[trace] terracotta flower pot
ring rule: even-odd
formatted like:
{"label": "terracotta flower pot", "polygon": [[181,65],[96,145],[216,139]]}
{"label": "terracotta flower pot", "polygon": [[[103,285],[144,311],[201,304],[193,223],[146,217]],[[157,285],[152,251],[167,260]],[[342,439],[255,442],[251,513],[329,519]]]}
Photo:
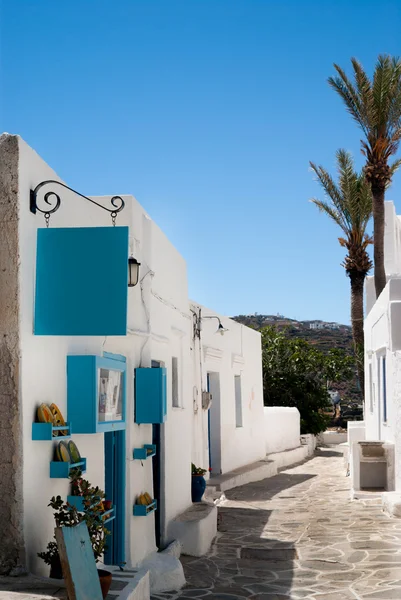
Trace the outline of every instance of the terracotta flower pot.
{"label": "terracotta flower pot", "polygon": [[110,588],[112,581],[112,573],[102,569],[98,569],[98,572],[100,584],[102,592],[103,598],[104,599],[106,598]]}

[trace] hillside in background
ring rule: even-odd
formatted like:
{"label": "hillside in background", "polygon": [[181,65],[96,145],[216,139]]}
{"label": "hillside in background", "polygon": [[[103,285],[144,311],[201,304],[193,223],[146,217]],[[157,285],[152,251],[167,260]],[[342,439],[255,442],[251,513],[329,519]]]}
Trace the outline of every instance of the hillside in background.
{"label": "hillside in background", "polygon": [[[304,339],[321,351],[326,352],[333,348],[340,348],[352,356],[353,354],[352,334],[350,326],[322,321],[299,321],[287,318],[282,315],[261,315],[256,313],[252,315],[239,315],[232,318],[236,321],[252,328],[259,330],[266,326],[273,325],[279,329],[286,329],[289,337],[296,337]],[[356,376],[352,381],[332,386],[339,391],[343,401],[362,403],[362,398]]]}

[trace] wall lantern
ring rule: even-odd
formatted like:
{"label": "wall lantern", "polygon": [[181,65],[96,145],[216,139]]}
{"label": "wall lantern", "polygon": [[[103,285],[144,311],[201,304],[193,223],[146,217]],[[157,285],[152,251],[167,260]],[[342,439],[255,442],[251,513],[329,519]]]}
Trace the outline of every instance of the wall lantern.
{"label": "wall lantern", "polygon": [[137,285],[139,278],[139,268],[141,263],[139,263],[132,255],[128,260],[128,287],[133,287]]}
{"label": "wall lantern", "polygon": [[220,333],[221,335],[230,330],[222,325],[220,317],[216,315],[206,316],[202,316],[201,309],[200,307],[198,312],[192,309],[191,310],[193,317],[193,335],[194,339],[199,338],[200,340],[201,336],[202,324],[202,320],[207,319],[217,319],[219,324],[216,333]]}
{"label": "wall lantern", "polygon": [[219,323],[216,333],[220,333],[221,335],[225,335],[223,334],[229,330],[223,326],[219,317],[217,316],[203,316],[200,318],[205,319],[217,319]]}

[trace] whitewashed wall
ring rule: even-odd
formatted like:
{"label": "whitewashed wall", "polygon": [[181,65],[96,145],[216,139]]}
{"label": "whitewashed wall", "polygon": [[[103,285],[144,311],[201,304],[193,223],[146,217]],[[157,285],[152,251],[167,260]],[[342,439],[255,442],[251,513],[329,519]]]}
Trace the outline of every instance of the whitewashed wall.
{"label": "whitewashed wall", "polygon": [[264,423],[266,454],[274,453],[296,448],[300,445],[300,413],[296,407],[264,407]]}
{"label": "whitewashed wall", "polygon": [[[44,179],[59,179],[56,174],[23,140],[19,140],[20,152],[19,178],[20,228],[20,255],[21,389],[23,408],[24,480],[24,529],[29,569],[45,576],[49,569],[36,555],[52,539],[54,525],[51,509],[47,508],[50,497],[59,494],[65,498],[69,490],[68,480],[49,479],[49,464],[52,458],[52,442],[31,441],[31,427],[37,406],[42,402],[55,402],[67,418],[66,385],[66,358],[68,354],[102,354],[105,350],[127,356],[127,430],[126,559],[128,564],[136,565],[155,549],[154,514],[146,518],[132,517],[132,507],[137,495],[144,491],[152,492],[152,461],[139,462],[132,459],[132,448],[151,442],[152,430],[151,425],[137,425],[133,423],[134,367],[151,365],[151,360],[161,361],[168,370],[168,420],[163,426],[162,492],[159,502],[165,544],[169,542],[166,532],[172,519],[191,505],[191,460],[202,466],[208,466],[208,441],[207,412],[201,408],[201,391],[206,388],[206,374],[208,370],[218,375],[220,382],[221,448],[220,466],[224,472],[264,457],[263,404],[260,335],[232,321],[227,325],[230,331],[223,337],[215,334],[217,321],[205,321],[202,333],[202,348],[193,338],[193,324],[188,297],[186,265],[184,260],[132,195],[123,197],[127,206],[117,217],[117,225],[130,227],[130,250],[141,263],[141,284],[128,290],[128,335],[116,337],[33,336],[33,316],[37,228],[45,226],[43,216],[29,212],[29,191]],[[65,189],[60,209],[51,218],[50,227],[108,226],[112,223],[108,214]],[[96,485],[104,486],[104,438],[102,434],[90,435],[72,435],[82,454],[87,458],[87,478]],[[242,374],[243,428],[235,428],[234,395],[234,378],[235,374]],[[179,407],[173,407],[171,381],[172,357],[177,357],[179,366]],[[96,199],[109,207],[110,195]],[[213,314],[205,308],[203,314]]]}
{"label": "whitewashed wall", "polygon": [[[198,305],[193,305],[195,309],[201,308],[203,316],[218,315],[224,327],[228,329],[223,336],[217,333],[218,323],[216,319],[203,319],[201,337],[202,348],[201,357],[195,342],[194,357],[194,371],[198,373],[202,367],[202,387],[206,390],[206,379],[209,372],[213,400],[211,411],[211,449],[213,474],[226,473],[234,469],[261,459],[265,456],[263,413],[263,395],[261,349],[261,337],[259,333],[236,322]],[[200,407],[194,415],[193,459],[196,464],[207,468],[209,463],[207,437],[208,427],[208,414]],[[241,376],[242,426],[237,428],[235,401],[235,376]]]}
{"label": "whitewashed wall", "polygon": [[[118,216],[117,225],[128,225],[130,229],[130,245],[141,264],[141,277],[151,270],[143,283],[143,303],[139,285],[129,290],[129,305],[128,324],[130,332],[126,337],[41,337],[33,335],[33,306],[35,275],[36,229],[44,226],[43,216],[29,213],[29,190],[45,179],[59,179],[56,175],[25,142],[20,141],[20,193],[21,315],[21,379],[23,403],[25,531],[29,568],[46,575],[48,569],[36,555],[52,537],[54,524],[51,509],[46,507],[52,494],[68,495],[68,480],[49,479],[49,465],[52,455],[52,443],[31,441],[31,426],[37,406],[42,402],[56,402],[66,416],[66,356],[71,353],[90,353],[101,355],[104,350],[126,355],[128,362],[127,385],[127,526],[127,561],[136,564],[155,548],[154,517],[140,518],[132,516],[132,506],[137,494],[146,490],[152,493],[152,461],[141,463],[130,458],[133,448],[151,442],[151,426],[133,424],[133,370],[137,365],[150,366],[151,359],[163,361],[168,370],[168,381],[171,382],[171,352],[177,342],[182,346],[181,385],[184,407],[188,406],[191,384],[187,367],[190,323],[185,262],[132,196],[124,196],[126,207]],[[168,419],[164,426],[165,452],[165,492],[161,501],[162,520],[166,529],[169,520],[187,508],[190,503],[191,410],[171,409],[171,389],[168,385]],[[110,226],[109,214],[65,191],[60,209],[51,219],[51,226]],[[83,456],[88,458],[87,478],[97,485],[104,486],[103,434],[73,436]]]}
{"label": "whitewashed wall", "polygon": [[[367,315],[364,326],[365,334],[365,412],[364,416],[366,440],[380,440],[395,443],[395,478],[397,491],[401,491],[401,226],[400,217],[396,215],[393,202],[385,202],[385,266],[388,283],[376,301],[373,277],[368,280],[365,286]],[[381,356],[386,358],[386,377],[387,421],[384,420],[384,412],[382,388],[382,374],[379,370]]]}

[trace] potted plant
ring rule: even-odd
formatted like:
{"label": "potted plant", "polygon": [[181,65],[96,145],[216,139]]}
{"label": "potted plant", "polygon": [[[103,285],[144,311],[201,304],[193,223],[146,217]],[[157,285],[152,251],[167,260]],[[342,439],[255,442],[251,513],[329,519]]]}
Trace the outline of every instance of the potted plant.
{"label": "potted plant", "polygon": [[[106,537],[110,533],[103,521],[104,508],[103,503],[104,493],[100,488],[92,486],[88,480],[83,479],[81,471],[71,474],[72,491],[73,495],[82,496],[83,511],[79,511],[76,507],[66,502],[59,496],[51,498],[49,505],[53,510],[56,526],[61,527],[74,526],[84,521],[87,525],[96,563],[101,558],[106,547]],[[50,566],[50,577],[62,578],[62,571],[56,542],[51,540],[48,544],[46,551],[37,554]],[[111,585],[112,575],[109,571],[98,569],[103,598],[106,598]]]}
{"label": "potted plant", "polygon": [[191,488],[192,500],[194,503],[201,502],[204,493],[206,488],[206,481],[204,477],[206,470],[195,466],[192,462],[192,483]]}
{"label": "potted plant", "polygon": [[50,578],[58,579],[62,579],[62,569],[57,544],[54,540],[48,543],[46,551],[38,553],[38,556],[44,560],[44,562],[50,566]]}

